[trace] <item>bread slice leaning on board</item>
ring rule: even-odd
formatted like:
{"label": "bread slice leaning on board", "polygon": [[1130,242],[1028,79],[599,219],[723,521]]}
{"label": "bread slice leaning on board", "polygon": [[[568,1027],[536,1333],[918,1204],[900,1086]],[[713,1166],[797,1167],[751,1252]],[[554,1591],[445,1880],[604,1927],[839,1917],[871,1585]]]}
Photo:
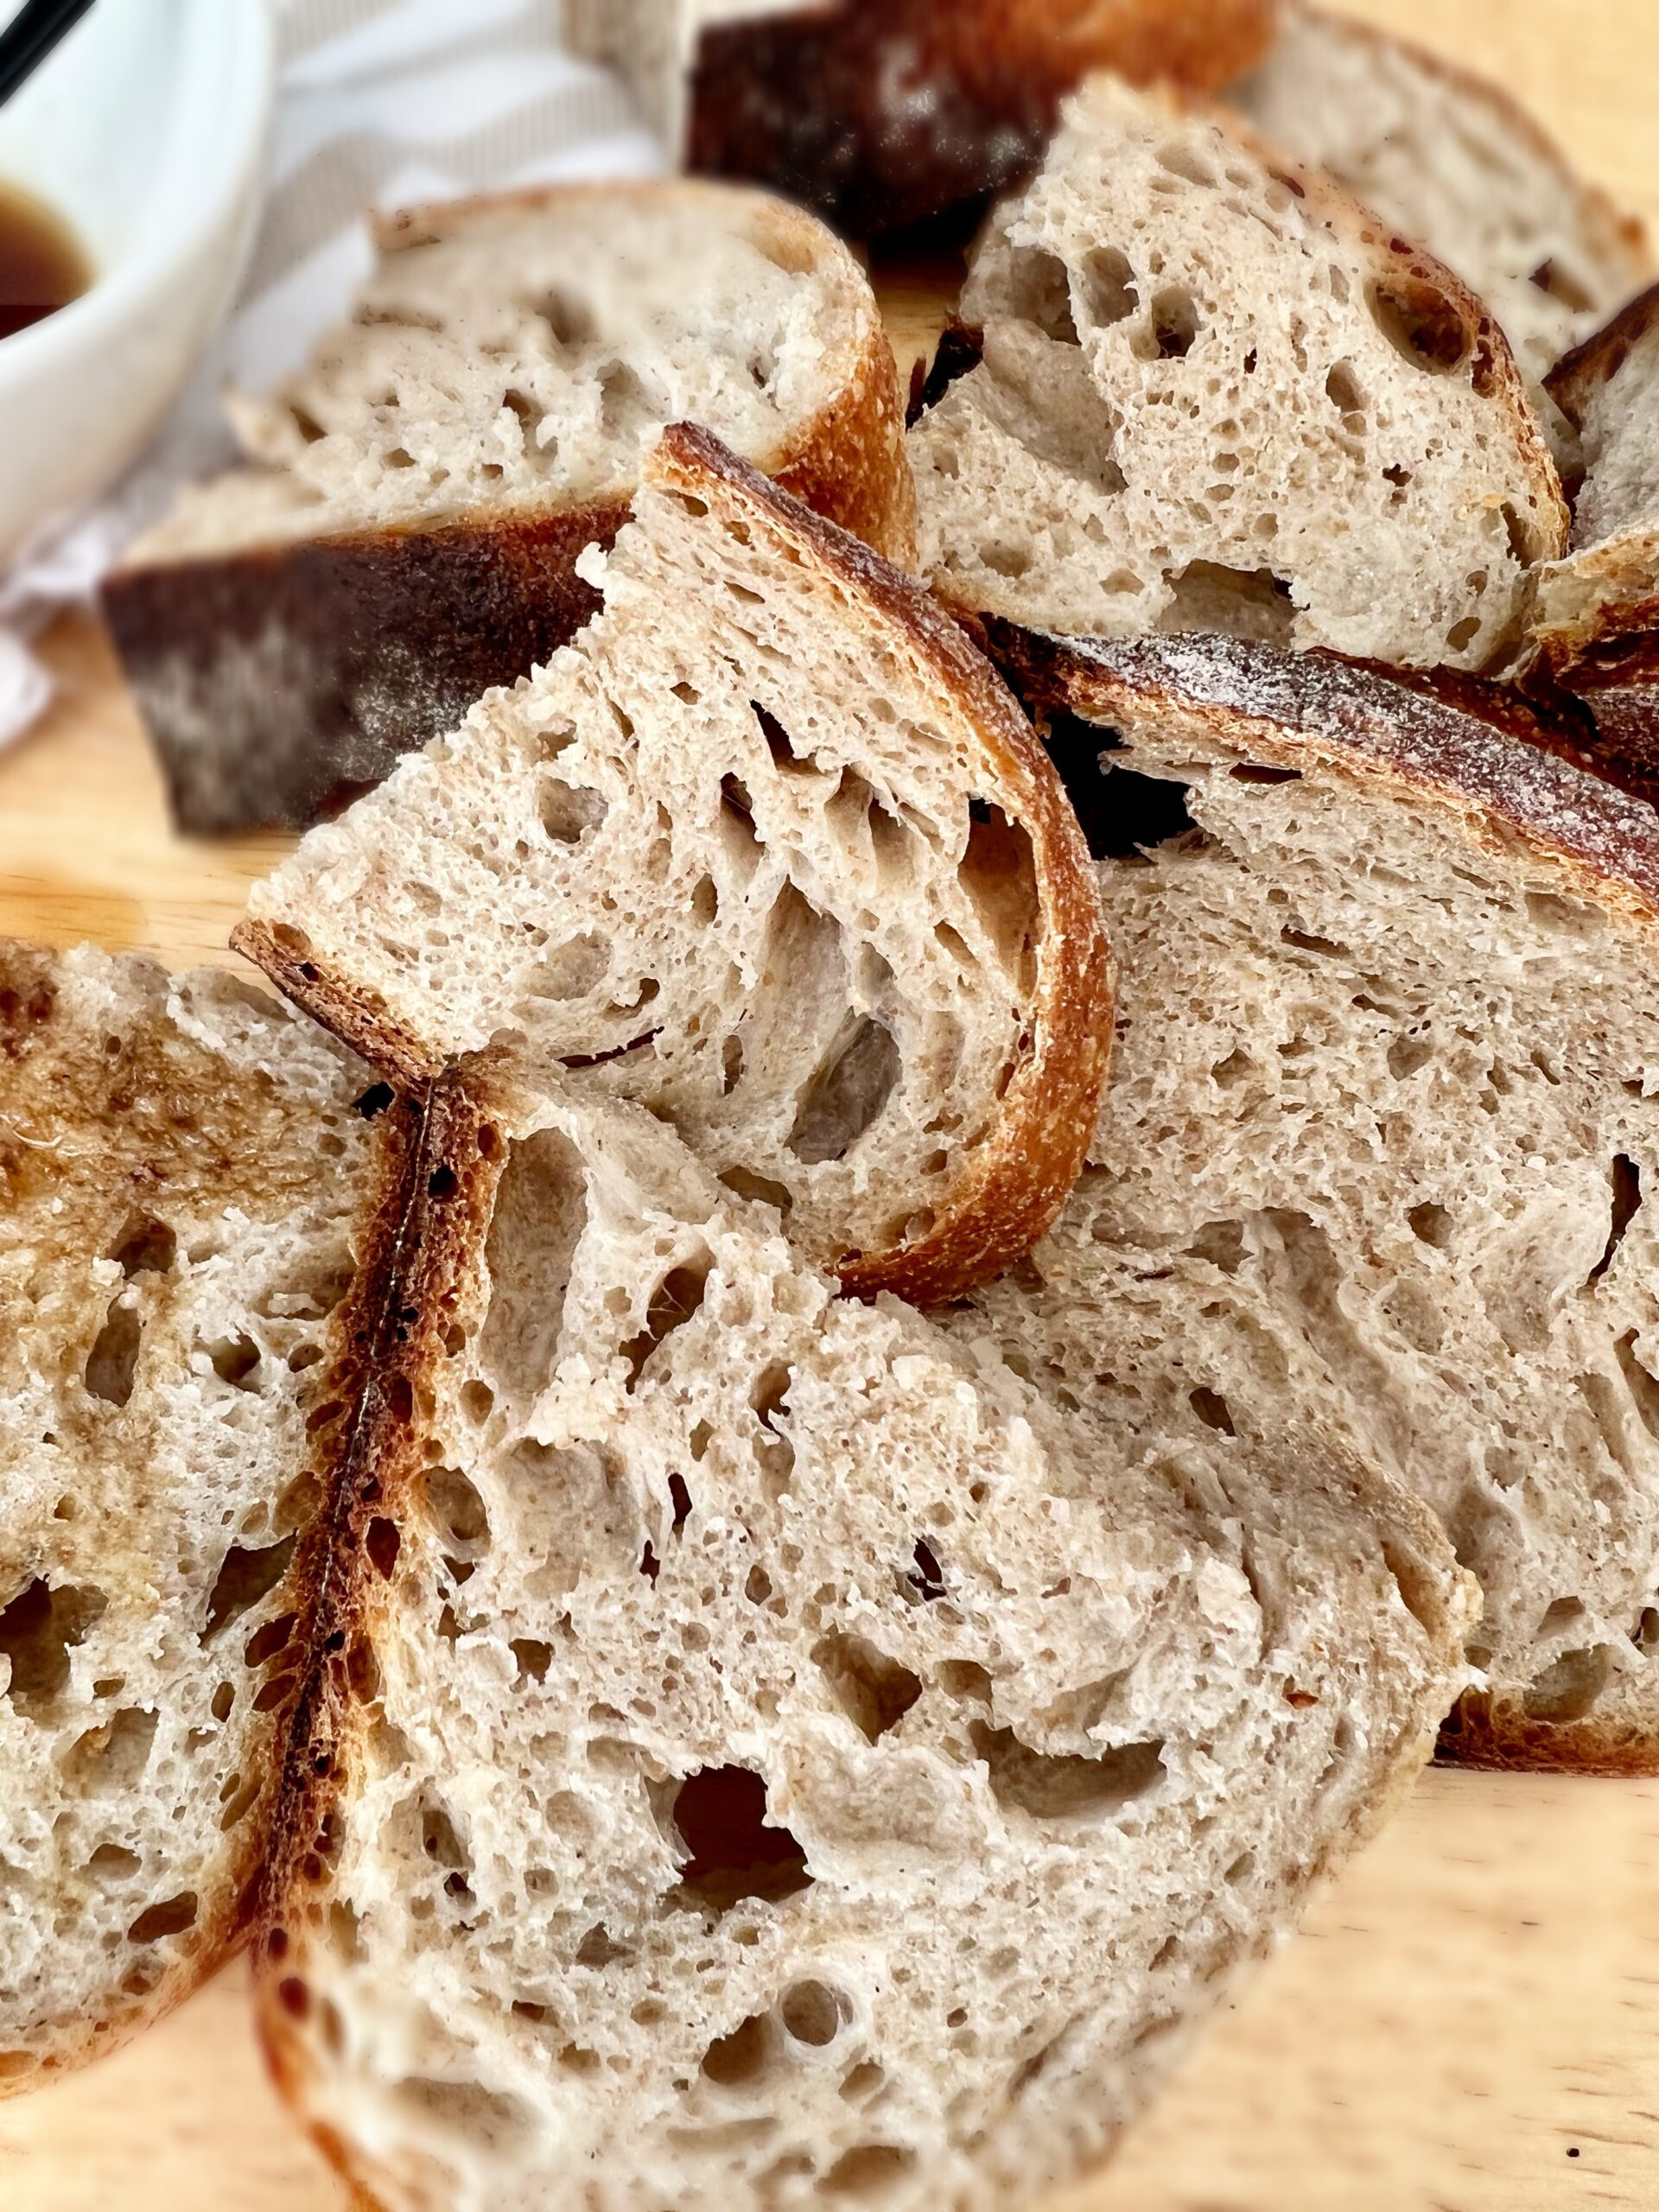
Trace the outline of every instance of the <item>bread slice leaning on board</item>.
{"label": "bread slice leaning on board", "polygon": [[564,0],[565,37],[576,53],[620,67],[676,164],[693,172],[752,180],[813,207],[844,235],[866,238],[954,213],[1020,180],[1042,160],[1064,95],[1095,69],[1109,68],[1138,83],[1168,82],[1202,93],[1238,79],[1267,51],[1280,22],[1277,0]]}
{"label": "bread slice leaning on board", "polygon": [[1449,1752],[1492,1764],[1659,1772],[1659,815],[1593,777],[1433,698],[1332,660],[1217,637],[1087,644],[1008,634],[1000,643],[1041,712],[1085,819],[1122,977],[1116,1065],[1084,1176],[1055,1228],[1011,1282],[979,1294],[983,1311],[1055,1385],[1113,1421],[1215,1427],[1265,1448],[1294,1421],[1406,1484],[1435,1510],[1485,1596],[1469,1656],[1482,1673],[1446,1731]]}
{"label": "bread slice leaning on board", "polygon": [[245,465],[183,493],[172,511],[133,547],[105,589],[105,607],[127,672],[159,749],[178,822],[199,833],[272,823],[302,828],[341,795],[383,778],[400,754],[452,726],[488,685],[516,680],[564,644],[597,604],[575,570],[582,547],[615,536],[638,486],[642,454],[666,423],[689,416],[708,423],[752,461],[902,564],[912,551],[913,512],[893,357],[867,279],[846,248],[808,215],[761,194],[703,183],[621,183],[549,188],[407,211],[377,220],[378,263],[347,324],[321,340],[307,367],[268,397],[234,403]]}
{"label": "bread slice leaning on board", "polygon": [[64,955],[0,944],[0,2094],[21,2092],[113,2047],[208,1976],[243,1937],[246,1893],[263,1858],[286,1705],[298,1679],[308,1525],[352,1362],[346,1318],[370,1287],[354,1284],[378,1198],[378,1144],[359,1102],[375,1078],[309,1023],[228,976],[167,976],[150,961],[81,950]]}
{"label": "bread slice leaning on board", "polygon": [[1549,391],[1580,436],[1584,474],[1575,500],[1572,548],[1566,559],[1542,570],[1536,580],[1531,634],[1533,677],[1545,677],[1581,699],[1593,716],[1599,746],[1611,770],[1649,779],[1659,773],[1659,286],[1644,293],[1560,365],[1549,378]]}
{"label": "bread slice leaning on board", "polygon": [[877,2198],[888,2208],[1007,2207],[1101,2158],[1204,2014],[1410,1784],[1458,1681],[1474,1595],[1429,1515],[1332,1449],[1143,1430],[1128,1448],[1044,1400],[983,1339],[963,1349],[897,1301],[851,1302],[794,1258],[773,1209],[734,1197],[639,1108],[444,1079],[415,1128],[402,1287],[341,1483],[337,1546],[292,1746],[258,1970],[264,2035],[283,2090],[364,2201],[391,2209],[740,2212]]}
{"label": "bread slice leaning on board", "polygon": [[1447,264],[1492,311],[1527,375],[1537,381],[1651,277],[1654,264],[1643,226],[1580,175],[1554,143],[1508,92],[1485,78],[1371,25],[1287,0],[1282,35],[1258,70],[1227,92],[1227,102],[1287,155],[1326,172],[1389,224]]}
{"label": "bread slice leaning on board", "polygon": [[1051,630],[1106,636],[1215,629],[1404,664],[1480,670],[1516,643],[1528,567],[1564,550],[1568,518],[1553,461],[1503,338],[1482,305],[1440,263],[1401,242],[1329,181],[1274,154],[1245,131],[1099,78],[1074,97],[1039,177],[998,211],[974,257],[960,307],[965,329],[942,357],[909,442],[917,476],[923,568],[951,605]]}
{"label": "bread slice leaning on board", "polygon": [[491,1046],[517,1066],[561,1071],[581,1090],[637,1097],[669,1117],[733,1187],[782,1203],[803,1248],[857,1286],[937,1302],[1020,1256],[1059,1207],[1076,1174],[1109,1054],[1109,963],[1085,847],[1056,775],[1024,715],[988,665],[924,589],[746,467],[705,432],[679,426],[649,461],[632,525],[583,569],[604,592],[603,613],[530,683],[487,696],[458,729],[324,828],[254,893],[235,941],[294,998],[371,1059],[411,1082]]}

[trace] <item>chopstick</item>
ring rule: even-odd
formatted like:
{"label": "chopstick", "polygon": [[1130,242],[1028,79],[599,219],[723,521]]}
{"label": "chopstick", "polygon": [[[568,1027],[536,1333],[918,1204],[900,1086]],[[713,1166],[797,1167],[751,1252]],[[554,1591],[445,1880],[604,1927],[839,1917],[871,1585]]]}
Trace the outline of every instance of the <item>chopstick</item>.
{"label": "chopstick", "polygon": [[21,11],[0,35],[0,105],[10,98],[92,4],[92,0],[25,0]]}

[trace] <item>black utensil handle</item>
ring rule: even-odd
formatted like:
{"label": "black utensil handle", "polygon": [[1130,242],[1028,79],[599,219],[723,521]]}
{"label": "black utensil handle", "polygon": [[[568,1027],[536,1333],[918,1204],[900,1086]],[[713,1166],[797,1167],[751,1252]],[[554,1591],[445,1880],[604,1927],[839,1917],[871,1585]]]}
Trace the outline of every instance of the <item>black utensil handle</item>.
{"label": "black utensil handle", "polygon": [[0,105],[15,92],[92,4],[92,0],[26,0],[19,14],[0,35]]}

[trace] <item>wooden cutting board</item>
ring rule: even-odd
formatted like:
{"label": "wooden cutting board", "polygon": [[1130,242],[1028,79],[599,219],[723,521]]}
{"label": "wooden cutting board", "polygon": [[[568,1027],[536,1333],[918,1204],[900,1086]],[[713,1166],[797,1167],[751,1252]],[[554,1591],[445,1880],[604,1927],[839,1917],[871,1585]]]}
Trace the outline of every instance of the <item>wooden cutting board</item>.
{"label": "wooden cutting board", "polygon": [[[1247,1986],[1105,2179],[1072,2195],[1052,2212],[1564,2212],[1577,2206],[1659,2212],[1659,1786],[1433,1772],[1401,1821],[1318,1904],[1302,1936]],[[158,779],[101,632],[89,620],[67,620],[47,642],[61,696],[48,721],[0,765],[0,933],[154,950],[173,961],[219,961],[248,886],[286,847],[276,836],[191,843],[168,830]],[[255,2054],[239,1966],[128,2050],[38,2095],[0,2108],[0,2212],[344,2212],[346,2196],[279,2111]],[[1505,81],[1548,123],[1587,170],[1659,225],[1659,0],[1350,0],[1351,10],[1439,46]],[[938,265],[878,272],[902,366],[929,345],[947,303],[949,271]]]}

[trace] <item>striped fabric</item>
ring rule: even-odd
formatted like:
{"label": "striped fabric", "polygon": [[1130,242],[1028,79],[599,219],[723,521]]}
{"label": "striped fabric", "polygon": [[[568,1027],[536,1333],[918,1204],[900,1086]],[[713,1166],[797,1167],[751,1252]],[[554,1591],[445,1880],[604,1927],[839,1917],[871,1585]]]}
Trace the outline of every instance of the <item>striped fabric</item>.
{"label": "striped fabric", "polygon": [[652,174],[662,157],[616,79],[560,52],[558,0],[275,0],[283,60],[267,206],[236,313],[150,454],[105,504],[0,577],[0,746],[16,736],[43,709],[50,692],[26,642],[60,607],[85,601],[124,541],[159,512],[180,480],[223,464],[232,454],[218,401],[227,380],[257,391],[300,365],[319,333],[341,315],[372,259],[363,210],[547,179]]}

